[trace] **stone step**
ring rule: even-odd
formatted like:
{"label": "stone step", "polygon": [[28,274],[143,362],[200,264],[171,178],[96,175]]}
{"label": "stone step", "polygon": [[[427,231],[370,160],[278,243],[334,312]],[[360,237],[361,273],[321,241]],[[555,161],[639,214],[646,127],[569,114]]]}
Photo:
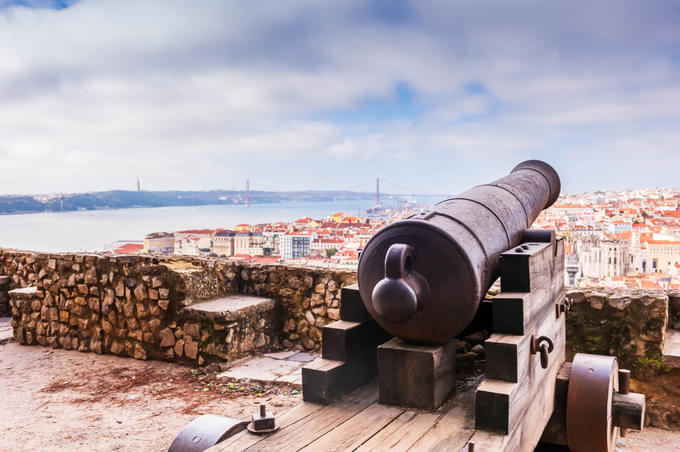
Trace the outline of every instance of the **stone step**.
{"label": "stone step", "polygon": [[169,356],[182,355],[200,365],[206,360],[215,361],[231,361],[256,352],[262,352],[278,344],[280,329],[280,320],[275,300],[269,298],[244,295],[229,295],[223,297],[195,303],[185,307],[178,313],[177,329],[181,328],[183,335],[181,341],[176,341],[177,332],[167,328],[160,331],[162,352]]}
{"label": "stone step", "polygon": [[670,367],[675,368],[680,368],[680,330],[667,329],[664,338],[664,346],[662,355],[663,357],[663,362]]}
{"label": "stone step", "polygon": [[207,320],[219,322],[232,322],[240,319],[244,317],[274,309],[276,304],[274,299],[269,298],[236,294],[199,302],[187,306],[180,311],[180,316],[185,319],[200,320]]}

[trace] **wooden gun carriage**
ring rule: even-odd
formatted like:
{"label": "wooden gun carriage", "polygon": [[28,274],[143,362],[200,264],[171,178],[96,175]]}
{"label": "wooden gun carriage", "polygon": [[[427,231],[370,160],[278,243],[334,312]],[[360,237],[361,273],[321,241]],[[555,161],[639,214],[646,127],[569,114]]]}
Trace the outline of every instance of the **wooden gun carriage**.
{"label": "wooden gun carriage", "polygon": [[[565,362],[565,316],[572,303],[564,295],[564,243],[551,231],[528,229],[541,211],[554,203],[560,193],[560,180],[553,168],[541,161],[524,161],[507,176],[465,192],[408,219],[386,226],[369,241],[360,258],[357,286],[342,289],[341,320],[323,327],[322,358],[302,368],[303,403],[279,417],[273,433],[260,435],[243,430],[248,422],[189,424],[172,445],[170,451],[202,450],[216,443],[214,451],[251,450],[383,450],[532,451],[541,443],[568,446],[571,451],[613,452],[617,435],[628,429],[643,429],[645,406],[645,395],[629,393],[629,371],[619,369],[615,357],[577,354],[571,363]],[[479,330],[491,332],[484,342],[485,369],[480,373],[456,370],[457,338]],[[500,292],[489,301],[483,297],[496,278],[500,277]],[[264,421],[268,414],[265,410],[252,423]]]}

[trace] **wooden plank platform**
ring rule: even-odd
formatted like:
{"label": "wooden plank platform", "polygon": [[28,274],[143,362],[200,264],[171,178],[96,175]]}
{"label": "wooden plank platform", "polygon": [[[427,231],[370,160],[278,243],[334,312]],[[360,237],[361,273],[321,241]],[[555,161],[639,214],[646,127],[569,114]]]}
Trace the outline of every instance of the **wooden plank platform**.
{"label": "wooden plank platform", "polygon": [[456,452],[465,446],[474,433],[474,393],[480,377],[469,376],[467,383],[459,385],[459,391],[440,410],[433,412],[378,404],[378,390],[376,380],[354,391],[328,406],[305,402],[282,414],[276,414],[281,430],[267,435],[255,435],[246,430],[209,449],[210,452],[243,451],[356,451],[432,451],[451,450]]}
{"label": "wooden plank platform", "polygon": [[[460,452],[472,441],[476,452],[498,451],[529,452],[536,446],[553,411],[555,396],[555,379],[565,359],[565,318],[556,307],[563,290],[564,242],[558,239],[555,249],[548,243],[529,243],[501,254],[501,293],[492,302],[491,309],[500,311],[491,317],[497,330],[485,341],[486,359],[486,376],[474,371],[474,367],[455,376],[456,393],[440,408],[433,412],[380,404],[376,382],[351,391],[367,378],[336,393],[346,395],[330,405],[322,406],[312,402],[327,401],[328,388],[341,387],[353,374],[353,370],[341,375],[343,361],[365,349],[373,351],[373,341],[357,341],[357,348],[347,349],[350,339],[362,324],[345,319],[324,330],[324,365],[329,368],[317,399],[305,397],[305,402],[279,417],[280,430],[262,437],[245,431],[212,448],[213,452],[236,451],[298,451],[357,450],[445,451]],[[396,394],[426,386],[421,380],[395,378],[395,367],[380,363],[382,377],[386,375]],[[413,406],[431,406],[412,402],[420,398],[383,397],[385,384],[381,382],[380,401]],[[553,343],[542,368],[534,338],[541,338],[542,344]],[[437,370],[421,364],[411,375],[437,374]],[[310,381],[306,382],[303,368],[303,387],[316,389]],[[309,376],[322,369],[307,368]],[[379,347],[379,353],[398,338]],[[397,356],[393,361],[404,361],[403,357]],[[356,295],[356,288],[346,292]],[[452,385],[446,385],[447,395]]]}

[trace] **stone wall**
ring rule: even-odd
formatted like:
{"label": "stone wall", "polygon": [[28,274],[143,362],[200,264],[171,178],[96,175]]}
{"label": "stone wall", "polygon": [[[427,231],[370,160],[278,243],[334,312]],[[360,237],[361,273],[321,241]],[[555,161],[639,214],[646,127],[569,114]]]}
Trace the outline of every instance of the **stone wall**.
{"label": "stone wall", "polygon": [[680,330],[680,291],[671,291],[669,294],[669,319],[668,323],[669,327],[673,329]]}
{"label": "stone wall", "polygon": [[0,317],[9,317],[11,313],[10,309],[9,300],[9,295],[8,295],[10,279],[9,276],[0,276]]}
{"label": "stone wall", "polygon": [[164,266],[154,263],[151,258],[113,257],[95,255],[45,254],[4,251],[0,252],[0,271],[11,277],[10,284],[11,292],[12,323],[15,340],[23,344],[36,344],[101,353],[110,353],[143,359],[160,357],[158,352],[159,332],[172,318],[180,300],[184,298],[180,279]]}
{"label": "stone wall", "polygon": [[238,264],[227,264],[224,269],[223,274],[228,285],[238,288],[239,293],[275,298],[279,302],[282,321],[281,342],[284,347],[296,347],[311,350],[319,350],[321,343],[321,328],[329,323],[340,319],[340,298],[341,288],[356,282],[356,273],[343,270],[312,268],[278,265],[253,266]]}
{"label": "stone wall", "polygon": [[[15,306],[13,324],[35,332],[31,334],[33,341],[54,344],[50,336],[58,335],[79,338],[61,346],[147,358],[175,359],[186,354],[174,349],[178,341],[203,344],[237,341],[238,348],[207,354],[228,357],[262,348],[239,344],[244,340],[250,342],[257,327],[251,319],[241,321],[239,329],[231,333],[220,325],[200,325],[201,333],[188,334],[181,313],[183,307],[226,294],[245,294],[271,298],[277,302],[277,331],[276,340],[265,345],[319,350],[321,342],[321,328],[328,323],[339,319],[340,288],[355,282],[356,274],[352,271],[279,265],[258,265],[219,260],[181,257],[159,258],[144,256],[128,256],[118,257],[101,255],[53,254],[0,250],[0,273],[10,276],[10,288],[36,287],[36,301]],[[567,295],[576,302],[567,319],[568,350],[617,355],[623,366],[630,367],[639,377],[659,359],[663,342],[663,333],[667,323],[677,322],[680,293],[619,293],[594,290],[570,290]],[[170,340],[169,333],[174,335],[173,354],[163,345],[162,330],[166,345]],[[189,360],[199,360],[198,356],[191,350]],[[267,326],[275,320],[266,318]],[[26,341],[19,333],[17,340]]]}
{"label": "stone wall", "polygon": [[[319,350],[321,345],[321,327],[339,318],[340,288],[355,281],[355,274],[348,271],[275,265],[252,265],[220,260],[179,257],[120,256],[67,254],[46,254],[0,249],[0,273],[9,276],[9,289],[35,288],[31,291],[13,292],[12,322],[16,341],[25,344],[38,344],[148,359],[182,360],[200,364],[207,360],[231,360],[249,353],[285,346],[306,350]],[[256,295],[276,300],[276,309],[258,312],[241,313],[234,318],[221,321],[187,321],[183,316],[185,307],[230,293]]]}
{"label": "stone wall", "polygon": [[[253,265],[220,260],[179,257],[119,256],[68,254],[44,254],[0,249],[0,275],[9,276],[5,289],[28,289],[15,292],[10,300],[15,339],[22,344],[36,344],[147,359],[159,359],[200,364],[213,360],[232,360],[247,354],[279,347],[318,350],[321,344],[321,327],[339,318],[341,288],[356,281],[356,273],[351,271],[278,265]],[[680,369],[670,370],[664,366],[661,356],[665,326],[680,327],[680,292],[621,292],[579,289],[566,292],[576,303],[567,316],[567,340],[568,360],[578,351],[617,356],[621,366],[633,370],[633,388],[648,395],[648,417],[653,425],[677,428],[680,424],[680,409],[676,407],[680,391]],[[191,318],[188,307],[226,294],[243,294],[271,298],[270,304],[218,318]],[[3,291],[0,276],[0,305]]]}
{"label": "stone wall", "polygon": [[672,323],[672,316],[677,314],[677,303],[680,298],[678,292],[621,292],[601,289],[593,290],[579,290],[567,290],[567,294],[575,303],[566,318],[567,332],[567,360],[571,360],[575,353],[581,352],[617,356],[619,367],[631,369],[633,377],[631,384],[632,391],[646,394],[647,404],[646,425],[670,429],[680,429],[680,369],[669,368],[663,361],[662,352],[667,324]]}
{"label": "stone wall", "polygon": [[[321,350],[321,328],[327,324],[339,319],[341,288],[356,282],[356,273],[351,271],[313,267],[282,265],[241,263],[217,259],[181,258],[159,259],[160,265],[164,265],[178,274],[182,282],[185,295],[182,305],[189,306],[194,303],[228,294],[241,294],[272,298],[276,301],[280,326],[277,344],[287,348],[292,347],[302,350]],[[241,351],[256,351],[246,346],[238,345]],[[248,333],[245,338],[249,341],[252,336]]]}
{"label": "stone wall", "polygon": [[669,314],[669,295],[661,291],[655,292],[622,292],[604,289],[592,290],[567,290],[567,296],[574,301],[574,306],[567,316],[567,330],[568,360],[575,353],[582,352],[617,356],[620,366],[631,370],[636,377],[643,377],[660,367],[664,336]]}

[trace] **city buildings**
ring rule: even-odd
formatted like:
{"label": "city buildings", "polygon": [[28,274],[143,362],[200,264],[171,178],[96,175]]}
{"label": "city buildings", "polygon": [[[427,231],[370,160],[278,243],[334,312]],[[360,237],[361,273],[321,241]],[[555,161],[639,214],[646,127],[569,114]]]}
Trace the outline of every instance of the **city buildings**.
{"label": "city buildings", "polygon": [[542,213],[534,224],[534,228],[552,228],[566,240],[566,283],[573,286],[601,286],[656,289],[680,288],[680,190],[664,189],[649,189],[586,193],[578,195],[562,195],[555,205]]}
{"label": "city buildings", "polygon": [[217,231],[210,229],[202,229],[200,230],[188,230],[178,231],[174,233],[174,253],[179,254],[192,255],[196,256],[210,253],[214,245],[214,235]]}
{"label": "city buildings", "polygon": [[143,252],[151,254],[172,254],[174,251],[174,246],[175,238],[174,234],[165,232],[158,232],[147,234],[144,239],[144,245]]}
{"label": "city buildings", "polygon": [[[554,229],[559,236],[565,239],[566,264],[565,281],[569,286],[602,286],[636,288],[680,288],[680,190],[645,190],[601,192],[574,195],[562,194],[554,206],[542,213],[532,227]],[[144,239],[144,252],[163,254],[170,253],[219,257],[257,262],[284,262],[309,265],[356,266],[361,252],[372,235],[385,224],[405,217],[414,212],[406,210],[391,219],[351,216],[340,212],[318,219],[306,217],[289,223],[281,222],[254,225],[238,224],[233,229],[207,229],[178,231],[173,233],[150,233]]]}
{"label": "city buildings", "polygon": [[214,242],[213,253],[218,255],[220,257],[229,257],[235,254],[234,251],[234,238],[236,233],[231,230],[223,230],[215,233]]}
{"label": "city buildings", "polygon": [[306,232],[292,232],[282,236],[281,241],[281,257],[284,259],[296,259],[310,255],[311,247],[311,235]]}

